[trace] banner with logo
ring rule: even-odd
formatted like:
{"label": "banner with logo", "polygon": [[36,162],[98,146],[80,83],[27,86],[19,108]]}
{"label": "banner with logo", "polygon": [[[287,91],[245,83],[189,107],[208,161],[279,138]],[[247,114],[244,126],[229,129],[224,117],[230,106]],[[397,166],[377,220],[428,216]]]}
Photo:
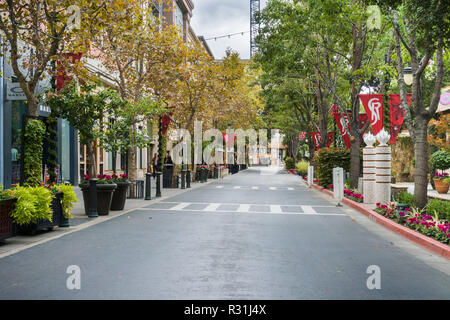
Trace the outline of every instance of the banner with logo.
{"label": "banner with logo", "polygon": [[349,123],[350,115],[346,113],[343,117],[341,114],[338,110],[338,106],[333,106],[332,110],[332,114],[334,117],[338,126],[339,130],[347,149],[350,149],[351,144],[349,135],[345,129],[346,127],[348,130],[349,133],[350,131],[350,121]]}
{"label": "banner with logo", "polygon": [[[66,72],[62,62],[59,59],[57,62],[57,68],[56,87],[57,91],[59,91],[72,81],[72,77],[68,76]],[[71,53],[63,53],[65,54],[61,54],[67,59],[71,59],[71,64],[75,64],[82,59],[82,54],[81,53],[77,54]]]}
{"label": "banner with logo", "polygon": [[[399,133],[403,124],[404,120],[405,112],[401,107],[401,98],[399,94],[391,94],[389,98],[390,112],[390,136],[391,136],[390,140],[390,144],[395,144]],[[407,102],[409,107],[411,103],[412,94],[407,94]]]}
{"label": "banner with logo", "polygon": [[383,99],[385,97],[381,94],[360,94],[359,96],[362,103],[367,114],[374,133],[376,136],[383,128]]}
{"label": "banner with logo", "polygon": [[[321,133],[319,132],[311,132],[312,138],[314,142],[316,149],[318,150],[320,149],[321,137]],[[326,147],[330,147],[334,139],[334,132],[330,132],[327,135]]]}
{"label": "banner with logo", "polygon": [[[162,135],[166,135],[167,130],[171,122],[171,117],[172,117],[174,112],[172,110],[169,114],[169,115],[166,114],[161,117],[161,123]],[[173,110],[176,107],[172,106],[168,108]]]}

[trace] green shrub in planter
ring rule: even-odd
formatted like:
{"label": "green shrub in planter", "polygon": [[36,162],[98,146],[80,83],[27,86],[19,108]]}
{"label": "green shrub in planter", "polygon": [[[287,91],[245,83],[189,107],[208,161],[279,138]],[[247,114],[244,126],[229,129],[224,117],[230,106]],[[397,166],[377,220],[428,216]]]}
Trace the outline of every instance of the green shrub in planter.
{"label": "green shrub in planter", "polygon": [[53,194],[59,193],[63,193],[63,196],[61,200],[61,204],[63,213],[65,218],[68,219],[72,218],[71,213],[72,210],[78,200],[73,186],[69,184],[62,184],[60,185],[54,185],[49,187],[49,188]]}
{"label": "green shrub in planter", "polygon": [[414,195],[411,194],[407,192],[400,192],[398,195],[398,197],[397,202],[401,204],[406,204],[410,207],[408,208],[413,208],[415,205],[415,200]]}
{"label": "green shrub in planter", "polygon": [[326,187],[333,184],[333,168],[340,167],[344,169],[344,171],[349,171],[350,167],[350,163],[351,157],[350,151],[342,148],[323,148],[315,153],[314,160],[316,176],[319,181],[319,186]]}
{"label": "green shrub in planter", "polygon": [[442,150],[439,150],[431,155],[430,159],[431,167],[432,171],[437,170],[445,170],[450,168],[450,153],[446,152]]}
{"label": "green shrub in planter", "polygon": [[50,206],[53,198],[52,192],[48,189],[42,186],[36,187],[27,187],[17,186],[13,191],[13,196],[18,200],[11,215],[13,218],[15,223],[19,225],[25,225],[31,223],[37,223],[41,219],[52,221],[53,212]]}
{"label": "green shrub in planter", "polygon": [[286,157],[285,162],[287,171],[288,170],[294,169],[294,160],[290,157]]}
{"label": "green shrub in planter", "polygon": [[305,160],[302,160],[296,164],[296,169],[299,174],[303,176],[306,176],[308,172],[309,162]]}
{"label": "green shrub in planter", "polygon": [[433,214],[435,211],[437,215],[438,215],[440,219],[449,221],[450,223],[450,202],[448,201],[444,201],[436,199],[432,199],[428,204],[426,208],[428,214]]}

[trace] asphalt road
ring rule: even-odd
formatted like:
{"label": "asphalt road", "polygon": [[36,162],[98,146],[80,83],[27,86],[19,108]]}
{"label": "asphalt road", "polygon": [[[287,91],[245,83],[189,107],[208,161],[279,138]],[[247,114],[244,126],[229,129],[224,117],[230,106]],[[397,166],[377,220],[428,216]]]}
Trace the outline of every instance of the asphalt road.
{"label": "asphalt road", "polygon": [[[244,172],[179,195],[131,213],[42,244],[0,259],[0,299],[287,299],[450,299],[450,274],[440,271],[421,259],[353,220],[343,208],[336,208],[332,201],[316,191],[306,188],[297,177],[267,168],[252,168]],[[66,287],[67,269],[71,264],[80,267],[80,290],[70,290]],[[367,284],[369,266],[379,266],[381,289],[369,290]]]}

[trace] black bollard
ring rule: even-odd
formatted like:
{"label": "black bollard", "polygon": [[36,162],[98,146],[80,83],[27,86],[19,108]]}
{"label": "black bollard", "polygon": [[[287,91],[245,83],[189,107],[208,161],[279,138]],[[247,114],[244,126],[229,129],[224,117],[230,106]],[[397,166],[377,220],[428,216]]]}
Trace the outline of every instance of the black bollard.
{"label": "black bollard", "polygon": [[161,178],[162,174],[161,172],[157,172],[156,189],[156,197],[161,197]]}
{"label": "black bollard", "polygon": [[205,180],[206,169],[202,168],[200,170],[200,180],[202,184],[203,182],[204,184]]}
{"label": "black bollard", "polygon": [[151,195],[151,175],[150,173],[146,173],[146,181],[145,196],[145,200],[152,200]]}
{"label": "black bollard", "polygon": [[88,193],[89,191],[89,212],[88,217],[90,218],[94,218],[98,217],[97,206],[97,179],[94,178],[89,180],[89,188]]}
{"label": "black bollard", "polygon": [[186,170],[182,170],[181,173],[181,189],[186,189]]}
{"label": "black bollard", "polygon": [[187,188],[191,188],[191,171],[189,170],[187,170],[186,176],[186,180],[187,184],[186,186]]}

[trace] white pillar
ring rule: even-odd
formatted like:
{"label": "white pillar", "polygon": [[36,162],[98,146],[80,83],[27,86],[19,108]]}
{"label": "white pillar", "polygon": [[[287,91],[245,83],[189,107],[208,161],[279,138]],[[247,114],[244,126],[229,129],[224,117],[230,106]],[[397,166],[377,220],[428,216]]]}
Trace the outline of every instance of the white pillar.
{"label": "white pillar", "polygon": [[309,187],[311,188],[314,181],[314,168],[313,166],[309,166],[308,168],[308,172],[307,181]]}
{"label": "white pillar", "polygon": [[376,203],[375,199],[375,195],[376,177],[376,151],[373,145],[376,140],[374,136],[370,133],[365,135],[364,136],[364,140],[367,146],[367,147],[363,149],[363,195],[365,204],[369,204]]}
{"label": "white pillar", "polygon": [[343,168],[333,168],[333,181],[334,199],[338,202],[338,206],[340,206],[340,204],[343,198],[344,194],[344,173]]}
{"label": "white pillar", "polygon": [[376,203],[380,203],[384,204],[391,201],[391,147],[386,144],[390,140],[390,135],[383,129],[376,137],[380,144],[376,149],[376,197],[375,199]]}

